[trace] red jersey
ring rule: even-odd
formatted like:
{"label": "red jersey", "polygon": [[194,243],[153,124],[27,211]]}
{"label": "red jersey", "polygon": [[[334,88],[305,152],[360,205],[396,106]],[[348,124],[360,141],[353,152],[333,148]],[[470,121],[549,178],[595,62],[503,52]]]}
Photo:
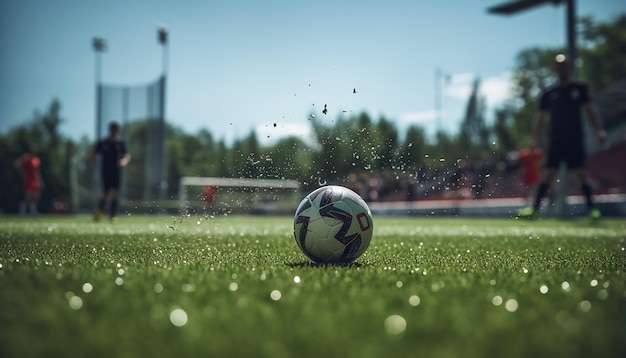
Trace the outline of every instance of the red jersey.
{"label": "red jersey", "polygon": [[209,207],[212,205],[218,193],[218,191],[217,187],[212,186],[208,186],[203,189],[202,194],[206,206]]}
{"label": "red jersey", "polygon": [[522,177],[522,183],[526,185],[535,185],[539,182],[540,178],[540,173],[539,168],[540,164],[543,159],[544,155],[542,149],[538,148],[531,149],[526,148],[519,151],[519,159],[521,163],[523,168]]}
{"label": "red jersey", "polygon": [[23,177],[23,186],[26,191],[36,191],[40,190],[41,186],[39,181],[39,177],[40,161],[38,157],[34,155],[26,153],[20,157],[20,161]]}

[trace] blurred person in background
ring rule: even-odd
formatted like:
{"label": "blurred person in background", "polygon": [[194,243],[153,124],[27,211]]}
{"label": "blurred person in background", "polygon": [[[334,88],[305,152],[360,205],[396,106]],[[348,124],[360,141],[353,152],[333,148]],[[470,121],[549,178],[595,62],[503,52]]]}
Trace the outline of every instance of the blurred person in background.
{"label": "blurred person in background", "polygon": [[541,178],[540,168],[542,163],[544,160],[544,151],[539,147],[535,146],[521,149],[518,153],[518,159],[522,169],[521,181],[525,192],[525,200],[532,206],[532,192],[539,183]]}
{"label": "blurred person in background", "polygon": [[35,144],[30,144],[27,151],[18,158],[15,162],[15,166],[22,178],[22,185],[24,193],[24,196],[19,205],[19,213],[23,216],[29,211],[31,215],[37,215],[38,211],[37,207],[41,192],[44,185],[40,170],[41,161],[37,155],[37,148]]}
{"label": "blurred person in background", "polygon": [[591,178],[586,167],[586,157],[583,134],[583,117],[581,109],[583,109],[594,130],[598,141],[602,146],[606,140],[606,135],[586,84],[572,80],[570,72],[570,65],[565,56],[560,54],[556,56],[554,67],[558,79],[556,84],[543,92],[540,98],[539,107],[534,117],[532,133],[532,147],[538,147],[540,142],[539,138],[545,117],[549,115],[550,119],[548,133],[547,159],[543,178],[536,192],[533,205],[518,211],[518,217],[533,218],[537,216],[541,205],[541,200],[549,191],[556,177],[557,171],[561,163],[565,163],[568,170],[572,172],[580,184],[582,192],[585,198],[589,214],[592,219],[598,219],[601,215],[600,211],[595,207],[592,196]]}
{"label": "blurred person in background", "polygon": [[117,221],[117,209],[121,182],[122,170],[128,163],[131,158],[124,140],[118,138],[120,127],[117,122],[111,122],[108,127],[109,131],[107,137],[98,141],[90,153],[90,161],[92,168],[95,168],[96,160],[96,156],[100,155],[101,169],[102,193],[97,206],[94,212],[94,220],[99,222],[108,202],[110,219],[113,223]]}

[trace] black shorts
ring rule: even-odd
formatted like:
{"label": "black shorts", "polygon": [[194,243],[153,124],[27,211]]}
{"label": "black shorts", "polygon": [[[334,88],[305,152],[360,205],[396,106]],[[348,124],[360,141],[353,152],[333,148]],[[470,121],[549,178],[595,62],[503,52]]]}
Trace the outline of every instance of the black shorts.
{"label": "black shorts", "polygon": [[568,169],[573,169],[584,168],[586,165],[586,156],[584,146],[582,142],[576,143],[561,143],[563,144],[555,143],[550,145],[547,156],[546,168],[559,168],[560,164],[564,162]]}
{"label": "black shorts", "polygon": [[120,189],[121,177],[121,173],[119,172],[111,172],[107,173],[104,173],[102,177],[103,181],[102,183],[103,185],[103,189],[106,193],[110,190],[118,190]]}

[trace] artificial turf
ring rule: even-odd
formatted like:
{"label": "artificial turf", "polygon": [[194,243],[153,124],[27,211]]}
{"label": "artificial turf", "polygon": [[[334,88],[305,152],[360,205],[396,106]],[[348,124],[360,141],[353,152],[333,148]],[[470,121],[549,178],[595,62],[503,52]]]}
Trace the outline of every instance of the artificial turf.
{"label": "artificial turf", "polygon": [[594,223],[584,219],[523,221],[513,219],[413,218],[374,217],[374,240],[365,254],[352,265],[314,265],[300,252],[294,240],[292,217],[240,216],[124,217],[117,223],[94,223],[86,216],[42,216],[36,219],[0,216],[0,357],[429,357],[623,357],[625,353],[625,248],[626,226],[622,220],[604,220]]}

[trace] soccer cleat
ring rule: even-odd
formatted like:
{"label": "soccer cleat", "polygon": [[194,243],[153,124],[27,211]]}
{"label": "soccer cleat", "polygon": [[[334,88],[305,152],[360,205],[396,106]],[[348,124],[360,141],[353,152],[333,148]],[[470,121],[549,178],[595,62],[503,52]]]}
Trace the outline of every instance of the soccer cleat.
{"label": "soccer cleat", "polygon": [[537,212],[533,207],[527,207],[519,210],[518,209],[517,216],[517,217],[522,218],[532,219],[536,218]]}
{"label": "soccer cleat", "polygon": [[102,211],[99,209],[97,209],[94,211],[93,218],[95,222],[99,222],[101,218],[102,214]]}
{"label": "soccer cleat", "polygon": [[598,208],[594,208],[590,210],[589,215],[591,219],[596,220],[600,219],[601,215],[601,213]]}

